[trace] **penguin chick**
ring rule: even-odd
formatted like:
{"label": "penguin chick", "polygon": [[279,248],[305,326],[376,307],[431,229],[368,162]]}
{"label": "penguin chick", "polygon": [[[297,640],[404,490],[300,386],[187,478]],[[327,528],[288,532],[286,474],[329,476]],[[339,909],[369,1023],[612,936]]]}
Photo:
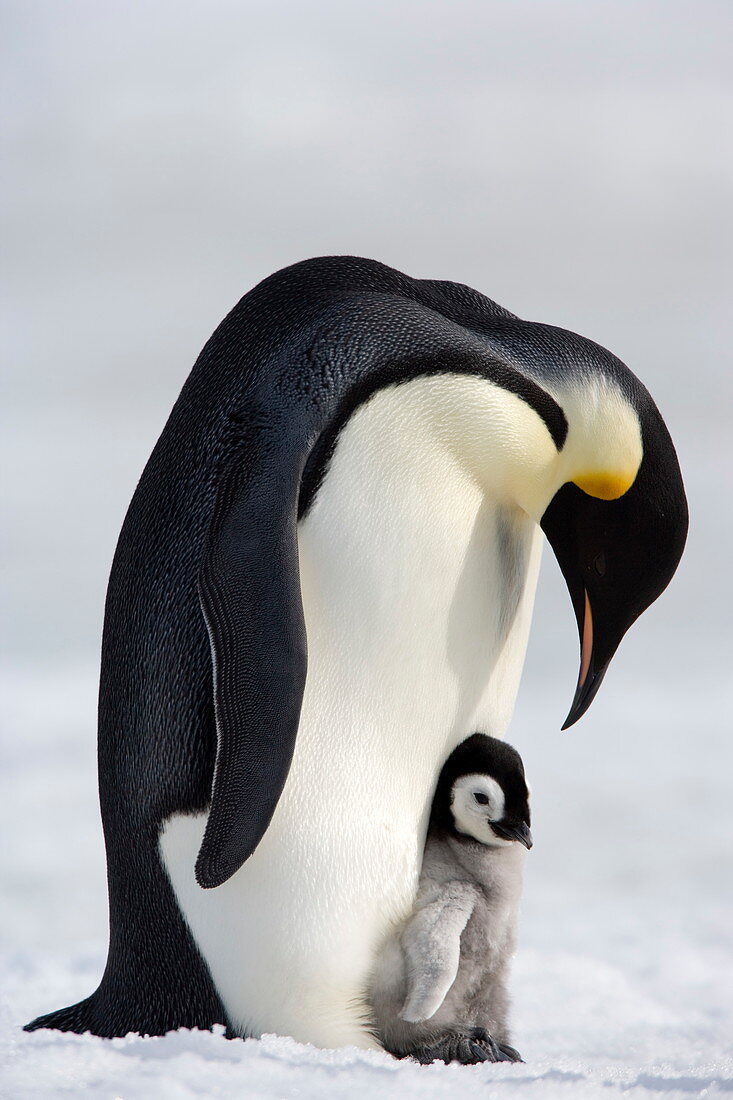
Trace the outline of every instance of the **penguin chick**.
{"label": "penguin chick", "polygon": [[520,1054],[509,1045],[507,975],[514,947],[525,850],[531,847],[529,796],[521,757],[510,745],[491,737],[476,733],[461,744],[446,761],[439,778],[432,806],[419,884],[413,912],[385,941],[372,974],[371,1001],[376,1032],[385,1049],[399,1058],[411,1057],[424,1064],[437,1060],[446,1062],[521,1061]]}

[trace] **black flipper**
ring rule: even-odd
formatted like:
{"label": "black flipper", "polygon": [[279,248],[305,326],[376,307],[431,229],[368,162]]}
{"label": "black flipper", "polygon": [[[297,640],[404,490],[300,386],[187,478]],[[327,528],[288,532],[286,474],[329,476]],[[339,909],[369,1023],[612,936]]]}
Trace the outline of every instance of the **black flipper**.
{"label": "black flipper", "polygon": [[196,864],[196,879],[204,889],[219,886],[235,873],[252,853],[266,831],[287,778],[295,744],[306,674],[306,638],[300,591],[297,544],[297,508],[300,477],[292,462],[273,460],[272,450],[260,465],[250,450],[246,460],[231,460],[220,485],[199,582],[200,598],[209,633],[214,669],[214,690],[217,736],[217,753],[209,818]]}

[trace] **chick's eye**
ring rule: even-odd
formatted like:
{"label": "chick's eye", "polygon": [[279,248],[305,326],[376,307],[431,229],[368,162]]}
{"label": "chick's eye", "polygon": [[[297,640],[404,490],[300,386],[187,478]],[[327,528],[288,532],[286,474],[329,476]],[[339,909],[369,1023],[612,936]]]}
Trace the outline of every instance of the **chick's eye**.
{"label": "chick's eye", "polygon": [[593,566],[596,573],[601,577],[605,576],[607,567],[605,554],[601,552],[593,559]]}
{"label": "chick's eye", "polygon": [[474,798],[476,802],[483,805],[487,805],[489,801],[488,797],[485,793],[481,792],[474,792]]}

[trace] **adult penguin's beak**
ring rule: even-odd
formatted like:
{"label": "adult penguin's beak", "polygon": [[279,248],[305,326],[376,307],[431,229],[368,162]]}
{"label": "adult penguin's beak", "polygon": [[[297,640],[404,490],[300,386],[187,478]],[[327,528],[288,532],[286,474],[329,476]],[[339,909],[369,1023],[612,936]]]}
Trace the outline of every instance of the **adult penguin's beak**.
{"label": "adult penguin's beak", "polygon": [[602,664],[597,665],[594,653],[594,626],[593,613],[588,593],[585,589],[582,614],[578,616],[578,621],[580,640],[580,667],[578,681],[571,708],[561,728],[566,730],[581,718],[589,708],[600,686],[610,661],[610,655]]}
{"label": "adult penguin's beak", "polygon": [[574,698],[562,729],[567,729],[581,718],[589,708],[600,687],[607,669],[628,627],[638,613],[633,600],[633,584],[612,587],[606,574],[600,574],[593,564],[603,557],[602,570],[607,556],[614,564],[620,558],[625,532],[615,533],[605,519],[600,507],[611,508],[609,503],[591,499],[574,485],[566,485],[559,491],[542,517],[541,525],[556,556],[568,588],[577,622],[580,644],[580,667]]}

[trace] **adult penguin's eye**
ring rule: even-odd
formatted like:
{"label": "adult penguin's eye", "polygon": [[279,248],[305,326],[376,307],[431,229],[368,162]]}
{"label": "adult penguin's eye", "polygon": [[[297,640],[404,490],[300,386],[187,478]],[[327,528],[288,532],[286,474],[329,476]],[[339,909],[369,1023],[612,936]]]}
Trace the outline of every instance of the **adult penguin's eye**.
{"label": "adult penguin's eye", "polygon": [[602,577],[605,576],[607,566],[605,553],[601,552],[595,558],[593,562],[593,566],[597,574]]}
{"label": "adult penguin's eye", "polygon": [[474,798],[476,802],[483,805],[487,805],[489,801],[488,797],[485,793],[481,792],[474,792]]}

